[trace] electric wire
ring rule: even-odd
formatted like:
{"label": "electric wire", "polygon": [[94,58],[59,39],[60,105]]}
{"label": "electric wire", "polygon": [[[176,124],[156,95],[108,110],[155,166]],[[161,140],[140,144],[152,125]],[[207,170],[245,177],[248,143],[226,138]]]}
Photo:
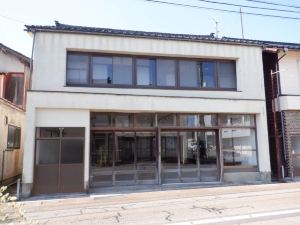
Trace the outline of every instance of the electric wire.
{"label": "electric wire", "polygon": [[[223,12],[240,14],[240,11],[226,9],[222,9],[218,8],[208,7],[193,5],[178,3],[161,1],[157,0],[142,0],[144,1],[152,3],[170,5],[184,7],[194,8],[201,9],[211,10],[215,11],[219,11]],[[279,15],[267,14],[259,13],[247,12],[243,11],[242,13],[248,15],[260,16],[267,17],[277,18],[284,19],[300,20],[300,17],[283,16]]]}
{"label": "electric wire", "polygon": [[279,9],[266,7],[254,6],[238,4],[228,3],[224,2],[220,2],[208,0],[198,0],[196,1],[209,3],[213,4],[217,4],[230,6],[234,6],[246,8],[258,9],[265,10],[278,11],[283,12],[296,13],[300,13],[300,11],[289,10],[285,9]]}
{"label": "electric wire", "polygon": [[245,1],[258,3],[270,5],[282,6],[292,8],[300,8],[300,6],[298,5],[292,5],[279,3],[273,2],[268,2],[257,0],[243,0]]}

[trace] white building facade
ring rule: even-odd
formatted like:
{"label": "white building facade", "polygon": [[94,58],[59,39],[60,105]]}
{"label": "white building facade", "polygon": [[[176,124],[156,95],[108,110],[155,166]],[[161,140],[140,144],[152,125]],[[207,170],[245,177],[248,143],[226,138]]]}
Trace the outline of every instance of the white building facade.
{"label": "white building facade", "polygon": [[23,195],[27,196],[32,194],[83,191],[104,186],[177,183],[182,182],[270,182],[270,164],[261,46],[220,40],[210,36],[179,35],[116,30],[73,26],[56,23],[56,26],[28,26],[26,30],[34,34],[33,63],[31,78],[31,87],[27,96],[26,135],[23,174]]}

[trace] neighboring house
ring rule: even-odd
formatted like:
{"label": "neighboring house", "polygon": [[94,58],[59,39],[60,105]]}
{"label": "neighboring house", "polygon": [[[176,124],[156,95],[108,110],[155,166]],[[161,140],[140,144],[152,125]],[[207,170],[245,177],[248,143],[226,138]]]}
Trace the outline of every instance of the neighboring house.
{"label": "neighboring house", "polygon": [[34,36],[31,85],[28,95],[26,124],[27,122],[22,187],[23,195],[64,192],[80,192],[97,187],[134,184],[158,184],[188,182],[270,182],[271,177],[262,55],[262,45],[248,41],[243,42],[234,39],[216,38],[212,35],[202,36],[107,29],[66,25],[56,22],[56,26],[25,26]]}
{"label": "neighboring house", "polygon": [[[263,56],[265,68],[265,80],[267,93],[267,97],[269,104],[268,111],[272,111],[272,104],[277,112],[276,114],[270,112],[268,113],[269,121],[270,148],[272,169],[275,175],[281,179],[288,177],[293,178],[300,178],[300,44],[292,43],[277,43],[277,45],[265,52]],[[274,121],[278,121],[275,125]]]}
{"label": "neighboring house", "polygon": [[29,69],[30,59],[22,54],[15,51],[0,43],[0,160],[0,180],[2,185],[6,185],[12,182],[16,179],[21,176],[23,160],[24,138],[25,108],[27,78],[29,74]]}

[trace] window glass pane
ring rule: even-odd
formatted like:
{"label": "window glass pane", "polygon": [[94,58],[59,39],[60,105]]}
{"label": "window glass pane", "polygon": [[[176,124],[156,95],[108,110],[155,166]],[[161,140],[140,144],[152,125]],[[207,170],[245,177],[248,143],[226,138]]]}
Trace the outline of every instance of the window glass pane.
{"label": "window glass pane", "polygon": [[155,119],[154,114],[136,114],[136,126],[139,127],[153,127],[155,123]]}
{"label": "window glass pane", "polygon": [[220,115],[220,119],[222,127],[223,126],[255,126],[255,119],[254,115]]}
{"label": "window glass pane", "polygon": [[155,133],[151,132],[137,132],[136,135],[136,139],[137,157],[137,161],[138,163],[143,162],[151,162],[155,163],[156,161],[156,137]]}
{"label": "window glass pane", "polygon": [[222,129],[222,142],[224,162],[224,165],[246,165],[257,166],[256,153],[256,134],[255,129],[249,129]]}
{"label": "window glass pane", "polygon": [[23,103],[24,85],[24,75],[22,74],[11,74],[6,76],[5,78],[6,86],[4,96],[4,98],[13,103],[21,107],[22,107]]}
{"label": "window glass pane", "polygon": [[180,159],[181,167],[184,168],[197,168],[198,149],[197,142],[197,132],[181,132],[179,133],[180,141]]}
{"label": "window glass pane", "polygon": [[111,114],[103,113],[93,113],[91,117],[91,126],[94,127],[107,127],[112,126]]}
{"label": "window glass pane", "polygon": [[112,73],[112,57],[92,57],[92,83],[97,84],[109,84],[111,83]]}
{"label": "window glass pane", "polygon": [[220,62],[219,67],[220,70],[219,81],[220,88],[236,88],[236,78],[235,63],[231,62]]}
{"label": "window glass pane", "polygon": [[58,164],[59,162],[59,140],[37,140],[36,143],[36,163],[37,165],[48,164]]}
{"label": "window glass pane", "polygon": [[83,128],[64,128],[62,132],[62,137],[84,137],[85,131],[84,133],[85,129]]}
{"label": "window glass pane", "polygon": [[67,62],[67,83],[82,84],[86,84],[88,81],[88,63],[89,59],[88,56],[84,55],[77,55],[69,54],[68,57]]}
{"label": "window glass pane", "polygon": [[199,116],[197,115],[180,115],[180,126],[185,127],[198,127],[199,125]]}
{"label": "window glass pane", "polygon": [[217,161],[217,143],[216,132],[212,131],[199,131],[198,134],[198,140],[200,156],[200,168],[210,168],[215,167],[216,169]]}
{"label": "window glass pane", "polygon": [[133,126],[133,122],[132,115],[130,114],[117,114],[119,115],[115,115],[115,126],[118,127],[131,127]]}
{"label": "window glass pane", "polygon": [[117,170],[121,170],[120,169],[124,170],[129,169],[133,169],[134,167],[134,140],[135,140],[133,132],[120,132],[116,133],[117,142],[117,146],[115,158],[115,165]]}
{"label": "window glass pane", "polygon": [[21,129],[20,128],[9,125],[8,124],[8,129],[7,144],[7,148],[14,148],[16,149],[20,148]]}
{"label": "window glass pane", "polygon": [[216,86],[215,80],[216,68],[216,63],[214,62],[201,62],[201,77],[202,75],[201,87],[206,88],[215,88]]}
{"label": "window glass pane", "polygon": [[177,132],[161,132],[161,158],[162,164],[164,167],[165,168],[177,168],[178,166],[178,155],[177,151],[178,139]]}
{"label": "window glass pane", "polygon": [[160,86],[175,86],[175,66],[175,62],[174,60],[158,59],[157,62],[157,85]]}
{"label": "window glass pane", "polygon": [[179,72],[180,86],[183,87],[197,87],[199,86],[198,75],[198,69],[197,62],[195,61],[179,61]]}
{"label": "window glass pane", "polygon": [[93,136],[92,142],[91,157],[92,167],[112,167],[113,148],[114,144],[114,137],[112,133],[94,133]]}
{"label": "window glass pane", "polygon": [[52,138],[58,137],[60,136],[60,132],[59,128],[37,128],[37,137],[54,137]]}
{"label": "window glass pane", "polygon": [[136,62],[137,83],[137,85],[148,85],[152,86],[155,85],[155,81],[156,65],[156,61],[153,59],[137,59]]}
{"label": "window glass pane", "polygon": [[165,127],[172,126],[176,126],[176,115],[174,114],[170,114],[164,113],[162,114],[158,114],[158,125],[161,126],[167,126]]}
{"label": "window glass pane", "polygon": [[113,57],[113,84],[124,84],[128,85],[132,84],[132,58],[126,57]]}
{"label": "window glass pane", "polygon": [[199,115],[199,120],[200,126],[209,127],[218,125],[217,124],[217,122],[216,115],[212,114],[203,114]]}
{"label": "window glass pane", "polygon": [[83,163],[84,142],[84,140],[74,140],[69,139],[65,140],[62,140],[61,143],[61,163],[64,164],[68,164]]}
{"label": "window glass pane", "polygon": [[300,136],[293,136],[292,135],[291,140],[292,154],[300,154]]}

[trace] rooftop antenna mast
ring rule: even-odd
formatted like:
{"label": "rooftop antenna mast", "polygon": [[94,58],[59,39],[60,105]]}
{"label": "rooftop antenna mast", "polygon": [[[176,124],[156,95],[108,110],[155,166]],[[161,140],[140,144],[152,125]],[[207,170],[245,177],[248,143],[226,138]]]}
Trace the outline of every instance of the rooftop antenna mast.
{"label": "rooftop antenna mast", "polygon": [[244,40],[244,35],[243,22],[242,9],[241,7],[240,10],[240,15],[241,27],[242,37]]}
{"label": "rooftop antenna mast", "polygon": [[214,18],[211,19],[215,22],[215,30],[216,38],[219,38],[219,32],[220,34],[219,27],[219,23],[221,22],[219,22]]}

